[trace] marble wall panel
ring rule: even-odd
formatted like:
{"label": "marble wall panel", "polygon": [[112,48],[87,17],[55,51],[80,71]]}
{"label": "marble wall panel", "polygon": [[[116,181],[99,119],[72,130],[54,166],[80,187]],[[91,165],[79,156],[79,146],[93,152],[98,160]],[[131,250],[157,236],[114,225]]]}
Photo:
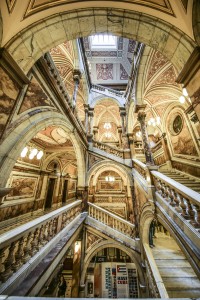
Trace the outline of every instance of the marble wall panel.
{"label": "marble wall panel", "polygon": [[11,112],[15,104],[19,89],[17,86],[6,73],[0,66],[0,79],[1,77],[0,84],[0,137],[3,132],[7,123]]}
{"label": "marble wall panel", "polygon": [[6,198],[8,200],[15,198],[32,198],[35,196],[37,184],[38,182],[38,177],[34,177],[22,176],[13,175],[11,179],[11,187],[13,188],[12,190]]}
{"label": "marble wall panel", "polygon": [[25,111],[36,107],[43,106],[53,106],[51,102],[39,84],[35,78],[33,77],[26,93],[24,99],[20,108],[19,113],[23,113]]}

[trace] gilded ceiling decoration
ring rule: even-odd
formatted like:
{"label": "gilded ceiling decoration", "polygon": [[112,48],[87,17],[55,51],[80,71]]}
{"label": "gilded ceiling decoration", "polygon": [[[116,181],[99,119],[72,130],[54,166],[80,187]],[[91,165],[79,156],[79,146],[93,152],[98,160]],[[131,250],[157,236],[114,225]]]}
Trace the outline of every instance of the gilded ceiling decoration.
{"label": "gilded ceiling decoration", "polygon": [[[36,13],[56,6],[63,5],[69,5],[73,3],[89,2],[85,0],[79,1],[81,0],[30,0],[27,7],[24,18],[25,17],[27,17]],[[122,0],[121,3],[134,4],[135,4],[151,8],[170,15],[175,16],[175,15],[170,4],[170,1],[168,0]],[[94,3],[100,1],[94,0],[93,0]],[[185,0],[182,0],[184,4],[185,4]]]}

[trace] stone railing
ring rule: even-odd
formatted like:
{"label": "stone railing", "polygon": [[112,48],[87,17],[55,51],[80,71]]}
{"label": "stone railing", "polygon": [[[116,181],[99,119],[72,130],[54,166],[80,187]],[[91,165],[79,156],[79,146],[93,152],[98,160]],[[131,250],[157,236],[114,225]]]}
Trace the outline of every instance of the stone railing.
{"label": "stone railing", "polygon": [[156,165],[162,165],[166,163],[166,159],[163,147],[162,146],[162,142],[160,141],[152,148],[151,149],[151,150],[153,154],[153,158]]}
{"label": "stone railing", "polygon": [[153,174],[153,179],[156,191],[170,206],[174,208],[177,213],[179,214],[193,226],[199,233],[200,229],[200,194],[190,189],[168,177],[156,171],[151,171],[152,176]]}
{"label": "stone railing", "polygon": [[126,199],[126,194],[121,192],[120,193],[119,195],[108,195],[107,193],[106,197],[104,193],[104,195],[100,194],[95,194],[94,197],[94,202],[105,203],[125,203],[127,198]]}
{"label": "stone railing", "polygon": [[133,159],[132,162],[132,166],[143,178],[143,179],[147,180],[147,176],[149,175],[149,171],[145,164],[136,159]]}
{"label": "stone railing", "polygon": [[99,207],[91,203],[87,203],[89,204],[89,216],[102,223],[131,238],[135,236],[135,225],[111,213],[106,210]]}
{"label": "stone railing", "polygon": [[144,244],[145,260],[146,273],[147,275],[149,288],[151,298],[169,298],[169,297],[162,279],[159,271],[156,264],[151,250],[147,244]]}
{"label": "stone railing", "polygon": [[78,199],[78,201],[56,210],[36,219],[5,233],[0,236],[0,282],[4,282],[6,281],[25,264],[43,247],[55,237],[59,233],[64,229],[66,225],[73,221],[73,219],[81,213],[81,205],[82,201]]}
{"label": "stone railing", "polygon": [[123,159],[124,158],[124,154],[123,150],[120,150],[112,147],[103,143],[97,141],[93,141],[93,147],[97,148],[98,149],[102,150],[110,154],[114,155]]}
{"label": "stone railing", "polygon": [[92,85],[91,87],[92,91],[103,94],[110,97],[114,97],[118,99],[119,97],[120,101],[123,97],[124,99],[124,93],[119,91],[114,90],[109,88],[106,88],[100,85]]}

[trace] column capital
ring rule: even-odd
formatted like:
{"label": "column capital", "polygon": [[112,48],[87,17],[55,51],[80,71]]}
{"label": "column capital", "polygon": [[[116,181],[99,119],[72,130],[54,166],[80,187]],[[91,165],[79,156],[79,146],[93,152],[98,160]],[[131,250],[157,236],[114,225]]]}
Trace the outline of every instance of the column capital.
{"label": "column capital", "polygon": [[141,111],[141,112],[144,111],[147,105],[146,104],[138,105],[138,103],[135,107],[135,113],[137,113]]}
{"label": "column capital", "polygon": [[78,69],[74,69],[73,72],[73,80],[79,84],[80,80],[82,76],[82,74],[80,70]]}

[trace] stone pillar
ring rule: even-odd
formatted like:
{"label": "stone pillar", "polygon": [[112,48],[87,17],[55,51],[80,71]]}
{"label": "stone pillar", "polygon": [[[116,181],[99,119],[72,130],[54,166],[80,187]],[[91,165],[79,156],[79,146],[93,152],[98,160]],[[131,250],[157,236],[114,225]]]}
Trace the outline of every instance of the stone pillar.
{"label": "stone pillar", "polygon": [[138,114],[138,120],[140,123],[142,135],[142,138],[144,150],[146,161],[146,163],[150,165],[154,165],[153,157],[151,151],[148,141],[148,136],[146,127],[145,120],[146,115],[144,111],[139,111]]}
{"label": "stone pillar", "polygon": [[89,121],[88,124],[89,122],[88,127],[88,133],[89,141],[91,141],[93,136],[93,122],[94,112],[94,108],[90,108],[88,112]]}
{"label": "stone pillar", "polygon": [[136,200],[135,189],[134,185],[130,187],[131,191],[131,194],[133,206],[134,219],[135,223],[135,231],[136,237],[139,237],[139,214],[137,202]]}
{"label": "stone pillar", "polygon": [[95,125],[93,128],[93,137],[95,141],[97,141],[98,129],[97,125],[96,127]]}
{"label": "stone pillar", "polygon": [[164,151],[165,159],[166,157],[166,162],[169,168],[171,169],[172,167],[171,159],[169,150],[166,136],[166,133],[163,133],[162,136],[162,140],[161,138],[162,146]]}
{"label": "stone pillar", "polygon": [[122,126],[122,135],[126,134],[126,111],[124,107],[120,107],[119,110],[120,108],[120,114]]}
{"label": "stone pillar", "polygon": [[72,279],[72,285],[71,294],[71,298],[78,298],[79,292],[80,275],[81,267],[81,241],[79,240],[77,240],[74,245],[74,253],[73,262]]}
{"label": "stone pillar", "polygon": [[77,95],[78,89],[81,77],[81,71],[77,69],[74,69],[73,74],[74,85],[74,89],[72,99],[72,105],[74,109],[76,105]]}
{"label": "stone pillar", "polygon": [[122,127],[120,126],[118,127],[117,127],[119,138],[119,147],[122,148]]}
{"label": "stone pillar", "polygon": [[131,159],[135,158],[135,148],[133,135],[134,134],[130,133],[129,132],[128,137],[130,147],[131,155]]}
{"label": "stone pillar", "polygon": [[88,118],[88,114],[89,106],[86,104],[84,104],[85,116],[85,128],[87,135],[89,132],[89,127]]}

